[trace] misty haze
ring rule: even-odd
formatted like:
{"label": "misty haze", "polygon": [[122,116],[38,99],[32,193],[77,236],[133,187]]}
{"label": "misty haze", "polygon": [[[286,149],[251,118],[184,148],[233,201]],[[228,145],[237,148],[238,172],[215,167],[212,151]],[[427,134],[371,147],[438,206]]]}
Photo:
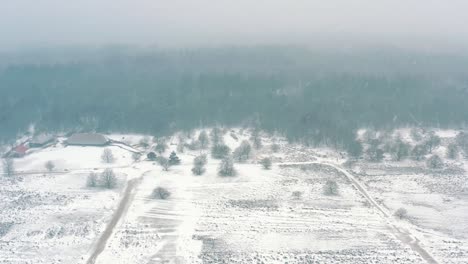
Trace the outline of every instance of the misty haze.
{"label": "misty haze", "polygon": [[240,263],[468,263],[468,26],[467,1],[403,0],[308,1],[152,0],[0,1],[0,264],[37,264],[64,263],[77,264]]}

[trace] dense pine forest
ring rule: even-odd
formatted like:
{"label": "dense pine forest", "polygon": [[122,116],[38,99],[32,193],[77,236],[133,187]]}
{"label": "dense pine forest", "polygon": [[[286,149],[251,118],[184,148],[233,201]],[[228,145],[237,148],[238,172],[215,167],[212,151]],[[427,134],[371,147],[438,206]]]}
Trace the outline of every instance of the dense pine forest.
{"label": "dense pine forest", "polygon": [[35,59],[24,60],[20,55],[3,57],[0,70],[0,139],[7,140],[26,131],[30,124],[35,124],[36,130],[49,132],[79,130],[94,130],[104,132],[135,132],[161,135],[180,129],[187,130],[203,126],[223,125],[232,126],[247,125],[284,134],[292,140],[299,140],[311,143],[326,143],[341,146],[352,140],[355,129],[364,126],[387,128],[409,125],[444,127],[459,127],[465,125],[468,119],[468,57],[444,53],[427,53],[388,49],[333,50],[292,47],[266,47],[234,48],[177,50],[147,49],[107,49],[69,53],[46,54],[47,60]]}

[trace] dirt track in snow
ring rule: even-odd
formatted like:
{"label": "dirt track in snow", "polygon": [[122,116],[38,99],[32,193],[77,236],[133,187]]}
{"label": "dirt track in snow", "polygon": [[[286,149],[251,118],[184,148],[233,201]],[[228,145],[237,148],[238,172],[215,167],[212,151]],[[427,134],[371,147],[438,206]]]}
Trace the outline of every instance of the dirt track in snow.
{"label": "dirt track in snow", "polygon": [[89,258],[86,263],[89,264],[94,264],[99,256],[104,250],[106,246],[107,242],[111,236],[116,226],[120,220],[125,214],[129,207],[135,195],[134,191],[138,185],[141,181],[143,177],[147,172],[145,172],[138,178],[133,179],[129,181],[125,190],[124,195],[120,202],[116,211],[112,217],[106,228],[102,234],[94,247],[90,257]]}
{"label": "dirt track in snow", "polygon": [[387,222],[395,236],[403,243],[411,247],[411,249],[419,254],[427,263],[434,264],[439,263],[419,244],[419,240],[409,231],[397,225],[391,215],[386,209],[381,206],[370,196],[368,192],[360,182],[352,175],[347,171],[339,166],[330,163],[317,161],[318,162],[296,162],[277,164],[280,165],[300,165],[317,164],[329,166],[334,168],[340,172],[347,177],[347,178],[352,184],[365,198],[372,206],[380,212]]}

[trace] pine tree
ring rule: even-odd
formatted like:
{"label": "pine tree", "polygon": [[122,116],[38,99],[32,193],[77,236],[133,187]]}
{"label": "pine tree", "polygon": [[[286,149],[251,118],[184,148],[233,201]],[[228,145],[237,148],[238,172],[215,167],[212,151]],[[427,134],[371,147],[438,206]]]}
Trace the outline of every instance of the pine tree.
{"label": "pine tree", "polygon": [[172,167],[172,165],[176,165],[180,164],[181,160],[180,159],[176,154],[174,151],[172,151],[169,158],[169,163]]}

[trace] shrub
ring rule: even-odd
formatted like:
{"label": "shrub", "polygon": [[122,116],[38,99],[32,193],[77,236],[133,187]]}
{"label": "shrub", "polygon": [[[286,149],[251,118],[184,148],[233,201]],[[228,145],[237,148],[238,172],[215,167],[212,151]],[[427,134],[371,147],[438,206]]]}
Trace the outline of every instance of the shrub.
{"label": "shrub", "polygon": [[271,158],[267,157],[266,157],[264,158],[260,161],[260,162],[263,168],[263,169],[267,170],[271,169],[272,163],[272,162]]}
{"label": "shrub", "polygon": [[327,180],[327,181],[324,186],[324,194],[329,196],[333,196],[338,195],[339,191],[339,189],[338,185],[335,181],[331,180]]}
{"label": "shrub", "polygon": [[163,140],[158,140],[158,142],[155,148],[156,149],[154,150],[160,154],[164,153],[168,147],[166,142]]}
{"label": "shrub", "polygon": [[393,215],[397,218],[399,219],[403,219],[407,218],[407,210],[404,208],[400,208],[396,210]]}
{"label": "shrub", "polygon": [[447,147],[446,155],[448,159],[452,159],[453,160],[458,158],[459,153],[459,149],[457,145],[452,143],[453,144],[449,144]]}
{"label": "shrub", "polygon": [[292,194],[293,198],[299,200],[297,199],[301,199],[302,195],[302,192],[298,191],[294,191]]}
{"label": "shrub", "polygon": [[149,152],[147,155],[148,160],[155,161],[156,161],[157,157],[158,156],[154,153],[156,152]]}
{"label": "shrub", "polygon": [[231,157],[225,157],[221,162],[221,163],[218,170],[218,174],[219,176],[228,177],[235,176],[236,174],[235,167],[234,169],[234,164]]}
{"label": "shrub", "polygon": [[162,187],[158,187],[154,189],[152,193],[152,198],[157,199],[162,199],[164,200],[169,198],[171,194],[168,190]]}
{"label": "shrub", "polygon": [[55,169],[55,164],[51,161],[47,161],[44,166],[45,166],[45,167],[49,172],[53,171],[54,167]]}
{"label": "shrub", "polygon": [[141,157],[141,154],[136,152],[132,153],[132,160],[135,162],[139,161]]}
{"label": "shrub", "polygon": [[114,157],[112,152],[109,148],[105,148],[103,151],[102,155],[101,156],[102,161],[106,163],[113,163],[114,161]]}
{"label": "shrub", "polygon": [[139,141],[139,145],[144,148],[145,148],[145,149],[149,147],[150,143],[150,139],[149,137],[145,137],[143,138]]}
{"label": "shrub", "polygon": [[204,131],[201,131],[198,137],[199,146],[203,149],[206,149],[209,145],[209,138],[207,132],[203,130]]}

